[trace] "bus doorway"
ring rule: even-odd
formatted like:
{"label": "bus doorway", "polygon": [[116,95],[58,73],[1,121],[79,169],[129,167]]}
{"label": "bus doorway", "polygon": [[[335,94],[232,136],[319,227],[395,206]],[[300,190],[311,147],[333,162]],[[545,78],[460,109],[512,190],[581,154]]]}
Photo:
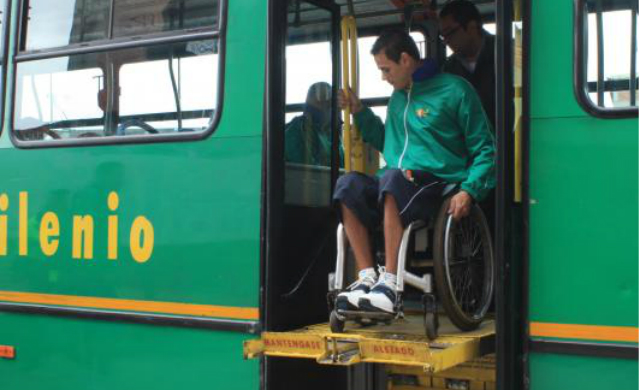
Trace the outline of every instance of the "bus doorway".
{"label": "bus doorway", "polygon": [[[402,361],[385,361],[381,355],[364,357],[365,343],[353,344],[353,340],[344,340],[344,356],[355,356],[354,360],[326,360],[320,365],[317,353],[297,350],[295,346],[313,345],[314,340],[333,340],[326,329],[316,328],[315,324],[328,322],[328,313],[325,298],[329,275],[335,268],[335,228],[338,222],[330,203],[331,190],[344,162],[339,135],[341,131],[335,100],[339,83],[337,45],[338,16],[347,14],[349,5],[341,0],[334,6],[321,2],[301,2],[289,2],[286,14],[275,6],[271,9],[269,78],[266,102],[268,134],[266,185],[267,208],[264,277],[265,294],[263,303],[264,329],[267,333],[292,335],[296,331],[314,333],[310,338],[297,332],[295,337],[275,342],[295,345],[287,352],[261,349],[253,345],[245,349],[247,357],[264,355],[263,383],[267,389],[284,388],[294,382],[296,386],[346,388],[400,388],[405,380],[423,384],[422,375],[402,369]],[[359,65],[367,63],[374,68],[361,72],[362,100],[384,119],[390,88],[385,92],[372,92],[369,87],[376,83],[384,84],[369,54],[372,43],[380,32],[388,28],[410,29],[423,57],[444,60],[447,46],[439,36],[440,27],[435,16],[441,6],[427,2],[397,5],[384,1],[367,1],[354,5],[361,43],[369,43],[360,52]],[[444,370],[469,361],[472,367],[481,366],[486,369],[480,375],[493,387],[496,381],[496,356],[489,354],[496,350],[494,330],[466,337],[459,343],[450,340],[448,346],[458,345],[456,354],[430,352],[430,357],[449,361],[444,365],[428,360],[413,363],[423,368],[434,363],[433,370]],[[327,88],[331,89],[331,140],[327,149],[331,151],[331,165],[323,165],[317,155],[322,149],[307,142],[304,153],[292,146],[301,141],[294,124],[303,122],[309,102],[322,99]],[[491,2],[478,3],[484,21],[493,32],[500,31],[495,4]],[[468,377],[441,376],[440,380],[450,379],[451,384],[470,383]],[[513,83],[504,84],[506,101],[512,95]],[[511,111],[507,110],[500,127],[504,129],[510,119]],[[495,305],[496,311],[507,306],[502,300]],[[506,141],[505,147],[513,154],[512,141]],[[329,366],[355,363],[347,369]],[[510,67],[513,62],[510,57],[503,66]],[[430,345],[428,340],[421,340],[421,347]],[[430,377],[428,386],[439,384]],[[493,312],[488,318],[492,321],[496,318]]]}
{"label": "bus doorway", "polygon": [[[331,1],[274,1],[270,8],[270,28],[266,103],[267,107],[266,192],[266,262],[263,269],[263,306],[264,331],[287,331],[311,324],[325,322],[327,317],[326,293],[328,284],[327,280],[335,255],[337,218],[331,206],[331,195],[342,163],[337,106],[339,7]],[[346,377],[344,371],[297,359],[266,358],[263,367],[263,380],[267,389],[284,389],[292,384],[309,389],[340,388]]]}

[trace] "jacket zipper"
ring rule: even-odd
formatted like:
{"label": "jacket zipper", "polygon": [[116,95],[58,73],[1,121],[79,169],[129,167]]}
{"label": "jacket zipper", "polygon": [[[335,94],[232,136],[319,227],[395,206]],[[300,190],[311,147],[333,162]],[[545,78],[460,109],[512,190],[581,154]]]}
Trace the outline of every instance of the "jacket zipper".
{"label": "jacket zipper", "polygon": [[411,100],[411,95],[413,83],[409,86],[407,101],[407,102],[405,107],[403,125],[404,123],[405,137],[405,144],[403,150],[403,151],[399,160],[398,167],[400,169],[402,169],[402,163],[406,152],[408,147],[408,126],[407,121],[408,111]]}

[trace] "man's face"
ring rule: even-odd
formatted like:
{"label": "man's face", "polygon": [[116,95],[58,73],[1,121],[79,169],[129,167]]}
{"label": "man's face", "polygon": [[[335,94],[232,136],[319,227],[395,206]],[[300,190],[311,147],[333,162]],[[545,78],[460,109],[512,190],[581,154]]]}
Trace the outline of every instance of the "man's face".
{"label": "man's face", "polygon": [[476,23],[473,21],[469,22],[466,28],[459,24],[451,15],[448,15],[439,19],[440,30],[440,37],[449,48],[456,54],[466,54],[470,47],[473,33],[477,27]]}
{"label": "man's face", "polygon": [[378,67],[382,74],[382,79],[392,85],[395,90],[407,89],[411,83],[412,71],[410,56],[406,53],[402,53],[398,63],[393,61],[387,57],[383,49],[380,53],[374,55],[374,59]]}

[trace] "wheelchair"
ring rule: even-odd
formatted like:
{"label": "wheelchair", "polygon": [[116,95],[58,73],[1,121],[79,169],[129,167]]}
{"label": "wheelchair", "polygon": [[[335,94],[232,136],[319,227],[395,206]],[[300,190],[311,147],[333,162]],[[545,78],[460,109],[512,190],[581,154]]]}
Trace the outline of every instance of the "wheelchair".
{"label": "wheelchair", "polygon": [[[330,328],[333,333],[344,333],[345,321],[353,321],[363,326],[381,323],[389,325],[394,320],[404,317],[403,298],[406,284],[418,289],[422,296],[423,319],[426,336],[432,341],[438,334],[438,303],[440,303],[445,313],[456,327],[463,331],[475,330],[483,320],[491,304],[494,287],[494,257],[490,229],[485,216],[478,204],[474,203],[468,216],[457,221],[447,212],[452,195],[445,197],[437,215],[428,222],[416,221],[405,228],[399,248],[397,272],[397,296],[395,304],[395,313],[337,310],[335,304],[335,299],[344,288],[345,261],[348,249],[348,243],[344,226],[340,224],[337,231],[337,257],[335,273],[330,275],[328,301],[330,312]],[[423,262],[430,271],[421,276],[408,271],[410,244],[415,233],[425,229],[432,258]]]}

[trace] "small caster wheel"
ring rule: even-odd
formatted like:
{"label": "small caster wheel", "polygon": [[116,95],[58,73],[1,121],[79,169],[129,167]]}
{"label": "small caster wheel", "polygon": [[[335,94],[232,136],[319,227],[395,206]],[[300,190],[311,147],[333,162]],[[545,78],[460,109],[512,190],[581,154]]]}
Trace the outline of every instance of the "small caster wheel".
{"label": "small caster wheel", "polygon": [[437,310],[437,305],[435,297],[433,294],[426,294],[423,296],[424,318],[424,322],[425,332],[429,340],[435,340],[438,336],[438,330],[439,324]]}
{"label": "small caster wheel", "polygon": [[335,310],[331,312],[330,317],[330,328],[333,333],[341,333],[344,331],[345,321],[339,318],[339,317],[336,311]]}
{"label": "small caster wheel", "polygon": [[437,314],[432,312],[426,312],[424,316],[424,324],[427,337],[430,340],[435,340],[438,336],[438,323]]}

